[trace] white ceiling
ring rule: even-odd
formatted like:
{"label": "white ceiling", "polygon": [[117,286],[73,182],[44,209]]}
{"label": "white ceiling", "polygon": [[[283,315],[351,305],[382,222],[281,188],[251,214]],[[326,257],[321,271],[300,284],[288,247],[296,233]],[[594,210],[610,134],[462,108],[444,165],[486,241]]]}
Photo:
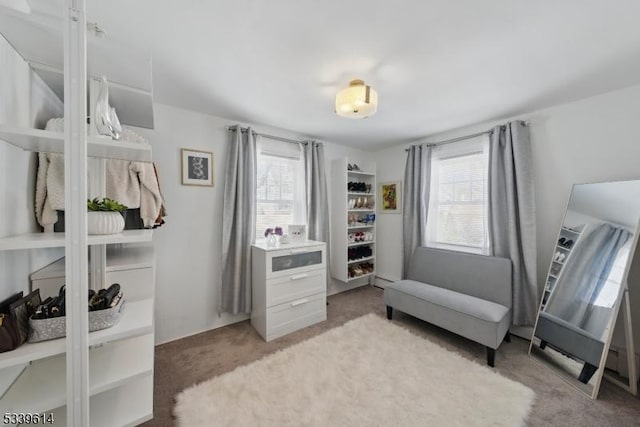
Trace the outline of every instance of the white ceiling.
{"label": "white ceiling", "polygon": [[[640,83],[640,0],[546,0],[532,1],[510,0],[269,0],[186,1],[122,0],[87,0],[89,19],[98,22],[107,33],[109,42],[152,53],[154,98],[158,102],[248,122],[276,126],[313,137],[371,149],[470,124],[517,114]],[[354,78],[362,78],[378,91],[380,103],[376,116],[357,121],[337,117],[333,111],[334,94]],[[28,0],[36,12],[50,0]]]}

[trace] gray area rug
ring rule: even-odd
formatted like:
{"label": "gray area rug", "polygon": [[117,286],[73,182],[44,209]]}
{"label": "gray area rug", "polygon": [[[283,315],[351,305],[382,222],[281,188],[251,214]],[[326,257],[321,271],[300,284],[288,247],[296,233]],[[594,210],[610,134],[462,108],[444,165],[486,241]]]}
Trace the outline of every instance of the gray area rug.
{"label": "gray area rug", "polygon": [[492,369],[469,360],[374,314],[368,314],[331,330],[183,391],[176,398],[174,413],[180,426],[228,425],[283,426],[415,426],[419,425],[476,426],[522,426],[534,401],[535,393],[526,386],[502,376]]}

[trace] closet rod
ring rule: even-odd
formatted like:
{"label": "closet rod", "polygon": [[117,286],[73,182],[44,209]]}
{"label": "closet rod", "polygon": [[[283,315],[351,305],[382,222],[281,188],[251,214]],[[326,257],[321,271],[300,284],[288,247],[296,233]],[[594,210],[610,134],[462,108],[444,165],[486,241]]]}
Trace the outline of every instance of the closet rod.
{"label": "closet rod", "polygon": [[[259,133],[255,133],[267,139],[277,140],[290,143],[306,145],[308,143],[301,141],[299,141],[287,138],[271,135]],[[225,128],[229,131],[235,132],[237,130],[232,127],[233,126],[228,126]],[[240,128],[242,132],[246,132],[249,128]]]}
{"label": "closet rod", "polygon": [[[493,132],[493,129],[492,129],[472,134],[451,139],[435,142],[434,143],[416,144],[417,145],[423,145],[436,146],[443,145],[464,140],[469,139],[486,134],[489,134]],[[529,121],[525,121],[521,123],[525,126],[529,125]],[[410,149],[405,149],[406,153]]]}

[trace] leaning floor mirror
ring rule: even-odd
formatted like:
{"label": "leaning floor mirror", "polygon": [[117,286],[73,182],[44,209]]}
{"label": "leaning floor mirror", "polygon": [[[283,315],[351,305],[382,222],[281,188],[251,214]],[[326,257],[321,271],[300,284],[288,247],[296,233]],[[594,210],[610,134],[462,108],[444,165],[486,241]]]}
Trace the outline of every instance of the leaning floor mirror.
{"label": "leaning floor mirror", "polygon": [[612,372],[607,372],[606,376],[632,393],[637,395],[637,377],[628,289],[629,270],[636,247],[640,213],[640,180],[574,185],[554,250],[529,351],[534,358],[549,367],[577,388],[596,399],[603,377],[618,313],[621,309],[624,326],[628,365],[628,380]]}

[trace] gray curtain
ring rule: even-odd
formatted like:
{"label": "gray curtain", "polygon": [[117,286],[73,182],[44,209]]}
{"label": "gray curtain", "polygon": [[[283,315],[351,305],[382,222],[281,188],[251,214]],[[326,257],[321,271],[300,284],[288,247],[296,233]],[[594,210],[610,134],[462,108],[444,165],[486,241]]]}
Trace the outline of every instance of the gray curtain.
{"label": "gray curtain", "polygon": [[579,240],[573,252],[567,261],[546,306],[545,311],[570,323],[582,329],[590,329],[589,332],[600,337],[608,323],[608,317],[606,322],[595,322],[591,328],[586,328],[595,303],[607,280],[620,249],[631,237],[631,233],[622,228],[603,223],[598,226],[586,236]]}
{"label": "gray curtain", "polygon": [[314,141],[308,141],[304,146],[305,170],[305,181],[306,187],[308,235],[309,239],[327,243],[327,251],[329,246],[329,220],[327,190],[324,151],[324,147],[322,143]]}
{"label": "gray curtain", "polygon": [[220,311],[234,314],[251,312],[251,292],[252,278],[251,251],[254,240],[256,209],[255,201],[256,191],[256,140],[258,135],[249,128],[243,131],[239,126],[234,126],[227,156],[223,208],[222,247],[222,270]]}
{"label": "gray curtain", "polygon": [[405,168],[403,195],[403,265],[402,278],[407,279],[410,261],[414,251],[417,247],[422,246],[426,243],[426,228],[429,203],[432,146],[425,144],[418,146],[414,145],[409,148]]}
{"label": "gray curtain", "polygon": [[533,325],[535,321],[538,301],[538,292],[536,276],[536,234],[534,184],[529,129],[522,121],[516,121],[503,126],[497,126],[492,130],[490,140],[488,193],[489,199],[489,231],[492,255],[509,258],[512,262],[513,310],[513,325]]}

